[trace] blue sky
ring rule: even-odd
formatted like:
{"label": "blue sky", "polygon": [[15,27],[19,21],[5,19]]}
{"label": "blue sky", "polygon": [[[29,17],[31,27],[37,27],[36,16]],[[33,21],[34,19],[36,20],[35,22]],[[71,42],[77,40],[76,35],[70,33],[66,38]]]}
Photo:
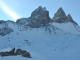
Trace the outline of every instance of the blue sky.
{"label": "blue sky", "polygon": [[[80,0],[0,0],[0,20],[14,20],[15,22],[15,19],[25,17],[29,17],[31,15],[32,11],[33,11],[39,6],[46,7],[46,8],[49,12],[49,16],[52,18],[56,12],[59,8],[60,7],[62,7],[66,14],[67,16],[67,14],[71,14],[71,15],[75,22],[76,21],[80,26],[80,16],[79,18],[80,14]],[[3,5],[5,6],[2,6]]]}

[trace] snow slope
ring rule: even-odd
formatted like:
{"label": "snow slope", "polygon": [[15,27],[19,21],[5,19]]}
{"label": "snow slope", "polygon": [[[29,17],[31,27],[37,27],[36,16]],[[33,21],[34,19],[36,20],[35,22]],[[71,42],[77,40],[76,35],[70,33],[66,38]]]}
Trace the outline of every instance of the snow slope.
{"label": "snow slope", "polygon": [[60,23],[54,23],[56,22],[52,23],[52,25],[65,31],[66,32],[72,33],[75,34],[80,34],[80,26],[77,25],[70,22]]}
{"label": "snow slope", "polygon": [[[17,59],[22,60],[27,60],[25,59],[30,60],[80,60],[80,53],[79,55],[80,51],[80,27],[76,25],[74,25],[71,23],[61,23],[63,24],[55,23],[51,23],[50,25],[41,27],[39,28],[33,28],[27,27],[25,28],[12,23],[7,26],[11,28],[15,31],[9,34],[4,36],[0,36],[0,51],[4,51],[9,50],[14,47],[17,48],[21,48],[26,50],[29,51],[32,57],[33,58],[26,58],[19,56],[12,56],[4,57],[0,57],[0,60],[19,60]],[[3,27],[3,25],[0,26]]]}

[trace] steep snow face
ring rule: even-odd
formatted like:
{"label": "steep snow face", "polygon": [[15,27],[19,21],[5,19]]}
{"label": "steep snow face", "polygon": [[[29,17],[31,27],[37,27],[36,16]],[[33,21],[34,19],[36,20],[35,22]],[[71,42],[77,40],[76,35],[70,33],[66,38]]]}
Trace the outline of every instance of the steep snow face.
{"label": "steep snow face", "polygon": [[66,32],[74,34],[80,34],[80,26],[77,25],[70,22],[61,23],[57,23],[53,22],[52,25]]}
{"label": "steep snow face", "polygon": [[[12,28],[13,30],[13,32],[9,34],[4,36],[0,36],[0,51],[5,51],[15,47],[16,48],[21,48],[25,50],[29,51],[32,57],[31,59],[28,60],[52,60],[54,59],[57,60],[76,60],[74,59],[80,60],[80,47],[79,49],[80,45],[79,46],[80,42],[80,32],[79,34],[80,27],[77,25],[72,24],[74,23],[63,23],[61,24],[57,23],[53,23],[46,25],[42,26],[39,28],[31,28],[27,26],[19,26],[16,24],[11,24],[13,23],[9,24],[8,23],[8,28]],[[20,56],[11,56],[9,57],[0,57],[0,60],[4,60],[6,59],[11,60],[11,57],[14,60],[25,60],[29,58],[24,58]],[[2,24],[1,27],[3,27]]]}

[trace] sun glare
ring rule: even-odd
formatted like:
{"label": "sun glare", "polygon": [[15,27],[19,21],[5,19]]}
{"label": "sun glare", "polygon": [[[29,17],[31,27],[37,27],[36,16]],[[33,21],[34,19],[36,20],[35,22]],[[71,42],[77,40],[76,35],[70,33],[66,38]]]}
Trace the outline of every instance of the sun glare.
{"label": "sun glare", "polygon": [[0,1],[0,8],[4,10],[7,14],[13,18],[15,22],[18,18],[20,18],[18,15],[9,8],[8,7],[3,1]]}

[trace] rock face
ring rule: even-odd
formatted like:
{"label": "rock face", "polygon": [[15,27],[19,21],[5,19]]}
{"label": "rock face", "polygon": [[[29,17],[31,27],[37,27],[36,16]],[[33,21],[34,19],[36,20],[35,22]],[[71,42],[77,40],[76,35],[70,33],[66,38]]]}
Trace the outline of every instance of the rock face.
{"label": "rock face", "polygon": [[11,33],[12,31],[13,33],[13,29],[6,27],[1,27],[0,30],[0,36],[4,36]]}
{"label": "rock face", "polygon": [[7,52],[8,51],[4,52],[0,52],[0,55],[3,56],[10,56],[14,55],[15,48],[14,47],[11,51]]}
{"label": "rock face", "polygon": [[[51,18],[49,16],[49,11],[47,11],[45,7],[43,8],[40,6],[32,12],[30,17],[28,18],[27,18],[23,19],[25,18],[19,19],[15,22],[19,23],[19,22],[22,24],[24,24],[30,27],[34,28],[38,28],[42,25],[49,24],[47,23],[51,22]],[[23,20],[24,21],[22,21],[22,20]],[[26,24],[27,23],[29,24]],[[20,21],[21,21],[21,22],[20,22]]]}
{"label": "rock face", "polygon": [[11,56],[20,55],[27,58],[32,58],[30,54],[30,53],[25,50],[17,49],[16,52],[14,47],[12,50],[7,52],[8,51],[4,52],[0,52],[0,56]]}
{"label": "rock face", "polygon": [[15,22],[10,20],[4,21],[5,20],[0,20],[0,24],[5,24],[9,22],[10,22],[14,24],[15,24]]}
{"label": "rock face", "polygon": [[30,53],[25,50],[24,49],[21,53],[21,54],[23,57],[27,57],[32,58],[30,54]]}
{"label": "rock face", "polygon": [[16,21],[17,25],[21,26],[24,25],[28,26],[30,21],[30,18],[21,18]]}
{"label": "rock face", "polygon": [[6,21],[0,20],[0,24],[2,24],[6,23]]}
{"label": "rock face", "polygon": [[53,18],[51,19],[55,22],[62,23],[68,21],[65,13],[62,8],[61,6],[56,13],[55,13]]}
{"label": "rock face", "polygon": [[53,22],[62,23],[66,22],[70,22],[75,24],[78,25],[72,18],[70,14],[67,15],[67,17],[63,9],[62,8],[61,6],[56,13],[55,12],[53,19],[52,17]]}
{"label": "rock face", "polygon": [[22,50],[21,49],[17,49],[15,53],[15,55],[21,55]]}
{"label": "rock face", "polygon": [[13,27],[9,27],[10,24],[13,25],[17,24],[16,23],[12,21],[8,20],[9,21],[0,20],[0,36],[4,36],[8,34],[8,35],[13,32],[15,31],[11,28]]}
{"label": "rock face", "polygon": [[73,23],[77,25],[78,25],[72,18],[70,14],[68,14],[67,17],[68,20]]}
{"label": "rock face", "polygon": [[46,24],[50,22],[49,14],[49,10],[48,12],[45,7],[43,8],[40,6],[32,12],[31,17],[41,24]]}
{"label": "rock face", "polygon": [[42,26],[46,25],[51,22],[55,22],[60,23],[70,22],[76,24],[77,26],[77,23],[73,21],[72,16],[71,18],[70,13],[67,17],[63,9],[62,8],[61,6],[56,13],[55,13],[53,18],[51,19],[49,16],[49,10],[48,12],[44,6],[44,8],[40,6],[32,12],[30,17],[26,18],[22,18],[17,20],[16,23],[21,26],[27,27],[28,26],[32,28],[38,28]]}
{"label": "rock face", "polygon": [[17,49],[15,53],[15,55],[22,55],[20,56],[31,58],[31,57],[30,53],[25,50]]}

